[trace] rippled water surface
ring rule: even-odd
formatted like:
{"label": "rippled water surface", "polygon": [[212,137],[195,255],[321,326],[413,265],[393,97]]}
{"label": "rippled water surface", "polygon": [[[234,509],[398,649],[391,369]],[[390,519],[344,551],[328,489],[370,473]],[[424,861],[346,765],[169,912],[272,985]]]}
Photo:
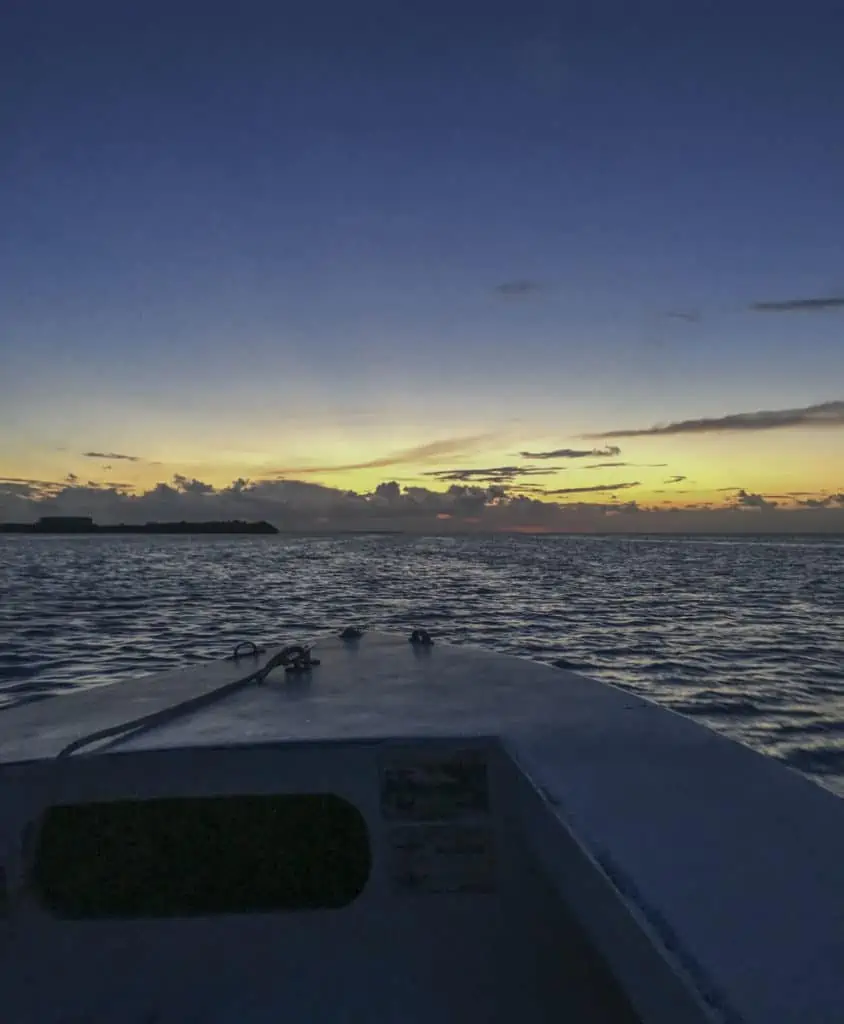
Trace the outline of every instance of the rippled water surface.
{"label": "rippled water surface", "polygon": [[387,628],[427,627],[436,636],[572,667],[650,697],[764,751],[844,794],[844,542],[840,540],[767,540],[571,538],[416,538],[359,536],[339,538],[0,537],[0,708],[69,688],[97,684],[229,654],[234,639],[297,640],[352,622]]}

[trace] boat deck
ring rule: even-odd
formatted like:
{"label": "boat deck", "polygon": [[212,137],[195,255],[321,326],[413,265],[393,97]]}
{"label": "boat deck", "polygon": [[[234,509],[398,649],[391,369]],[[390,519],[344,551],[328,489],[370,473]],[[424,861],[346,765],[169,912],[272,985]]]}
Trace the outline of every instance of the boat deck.
{"label": "boat deck", "polygon": [[[85,753],[43,765],[58,789],[81,772],[90,779],[108,761],[157,752],[179,758],[192,751],[193,771],[202,772],[203,753],[246,746],[299,749],[463,742],[485,744],[515,769],[511,782],[518,823],[559,891],[645,1020],[680,1021],[663,989],[653,991],[657,961],[640,940],[646,934],[655,951],[700,998],[703,1017],[749,1022],[837,1022],[844,999],[841,965],[844,961],[844,806],[840,799],[773,761],[636,695],[562,670],[465,647],[414,647],[403,636],[369,633],[355,643],[329,638],[314,650],[322,664],[304,675],[287,675],[279,668],[262,685],[250,686],[189,715],[108,745],[108,754]],[[37,703],[0,714],[0,757],[14,776],[35,759],[52,759],[68,741],[235,681],[267,661],[264,654]]]}

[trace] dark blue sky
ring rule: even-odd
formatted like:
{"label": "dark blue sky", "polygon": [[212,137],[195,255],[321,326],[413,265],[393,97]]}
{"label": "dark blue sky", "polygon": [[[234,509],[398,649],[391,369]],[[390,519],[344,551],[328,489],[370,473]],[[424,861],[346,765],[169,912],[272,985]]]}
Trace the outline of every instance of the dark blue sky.
{"label": "dark blue sky", "polygon": [[[228,406],[227,430],[244,432],[230,447],[284,458],[270,413],[285,387],[325,448],[332,423],[347,410],[376,414],[380,431],[410,442],[435,429],[485,430],[495,416],[530,419],[534,433],[558,433],[825,401],[844,378],[841,314],[750,314],[752,301],[844,294],[844,7],[830,3],[769,4],[433,3],[156,3],[6,0],[0,54],[3,73],[0,277],[3,433],[26,452],[66,435],[84,444],[98,425],[127,442],[208,434]],[[433,367],[437,387],[420,390],[414,366]],[[700,322],[667,318],[675,310],[696,310]],[[494,291],[506,282],[527,282],[518,295]]]}

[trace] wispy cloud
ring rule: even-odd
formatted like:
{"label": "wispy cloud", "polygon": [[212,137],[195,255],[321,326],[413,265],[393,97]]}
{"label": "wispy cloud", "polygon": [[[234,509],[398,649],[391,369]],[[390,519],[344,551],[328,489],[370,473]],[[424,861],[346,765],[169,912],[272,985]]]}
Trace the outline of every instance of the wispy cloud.
{"label": "wispy cloud", "polygon": [[533,296],[543,291],[545,287],[541,282],[530,279],[518,279],[501,283],[495,286],[493,291],[498,297],[506,299],[521,299]]}
{"label": "wispy cloud", "polygon": [[701,315],[698,311],[690,310],[674,310],[664,313],[665,317],[669,319],[676,319],[697,324],[702,319]]}
{"label": "wispy cloud", "polygon": [[584,436],[588,439],[623,438],[631,437],[722,432],[757,431],[787,428],[816,428],[844,426],[844,401],[838,400],[809,406],[780,410],[765,410],[727,415],[720,417],[685,420],[644,428],[622,428]]}
{"label": "wispy cloud", "polygon": [[112,460],[122,460],[132,462],[137,462],[142,461],[141,457],[127,454],[112,452],[101,452],[90,451],[81,453],[85,458],[92,458]]}
{"label": "wispy cloud", "polygon": [[509,485],[507,489],[509,494],[543,494],[547,493],[546,488],[538,484],[525,483],[518,481]]}
{"label": "wispy cloud", "polygon": [[59,486],[56,481],[46,481],[33,478],[22,478],[10,476],[0,476],[0,483],[16,483],[34,486]]}
{"label": "wispy cloud", "polygon": [[293,466],[271,470],[270,474],[279,476],[296,475],[308,475],[375,468],[383,468],[400,465],[430,462],[444,456],[465,455],[477,450],[483,443],[488,441],[495,435],[489,434],[480,434],[444,439],[398,450],[376,458],[352,463]]}
{"label": "wispy cloud", "polygon": [[618,483],[556,489],[545,492],[550,495],[569,494],[595,492],[604,492],[628,489],[640,486],[638,481]]}
{"label": "wispy cloud", "polygon": [[601,458],[610,458],[620,454],[621,448],[614,446],[607,446],[603,448],[580,449],[563,448],[539,452],[523,451],[519,452],[520,457],[535,460],[558,459]]}
{"label": "wispy cloud", "polygon": [[753,303],[748,307],[750,311],[764,313],[815,312],[844,308],[844,296],[829,296],[827,297],[801,298],[772,301],[762,301]]}
{"label": "wispy cloud", "polygon": [[544,476],[553,475],[565,467],[558,467],[542,468],[513,465],[508,466],[466,469],[462,468],[426,471],[422,475],[436,478],[442,481],[465,482],[473,480],[482,480],[500,482],[511,481],[523,476]]}
{"label": "wispy cloud", "polygon": [[15,496],[21,499],[31,499],[35,500],[49,497],[57,493],[67,486],[67,481],[63,482],[52,481],[33,478],[22,478],[10,476],[0,476],[0,494],[8,496]]}
{"label": "wispy cloud", "polygon": [[626,467],[631,468],[665,468],[668,464],[664,463],[658,464],[647,464],[619,461],[615,462],[607,462],[587,465],[581,468],[589,470]]}

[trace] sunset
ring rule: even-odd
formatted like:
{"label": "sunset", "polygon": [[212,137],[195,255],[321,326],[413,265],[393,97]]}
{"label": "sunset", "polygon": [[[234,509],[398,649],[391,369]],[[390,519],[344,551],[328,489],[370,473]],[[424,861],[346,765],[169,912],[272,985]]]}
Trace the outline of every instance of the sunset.
{"label": "sunset", "polygon": [[[635,18],[619,17],[610,35],[573,15],[491,10],[480,28],[468,11],[424,19],[394,10],[370,25],[338,6],[325,26],[316,14],[287,21],[268,4],[250,4],[236,18],[226,4],[205,4],[197,22],[189,6],[92,4],[88,22],[77,5],[50,3],[51,18],[39,21],[35,5],[15,5],[3,63],[16,80],[4,172],[3,303],[0,366],[0,519],[81,511],[107,519],[181,512],[188,516],[255,514],[298,528],[364,528],[372,517],[402,530],[519,528],[813,532],[844,529],[844,279],[841,275],[840,149],[835,148],[840,76],[832,38],[767,14],[762,40],[753,47],[757,21],[691,11],[654,22],[651,50]],[[535,460],[522,453],[609,446],[619,454]],[[373,501],[380,484],[401,487],[393,501]]]}
{"label": "sunset", "polygon": [[6,0],[0,4],[0,977],[3,1022],[387,1024],[830,1024],[844,1017],[844,4],[667,0],[311,0]]}
{"label": "sunset", "polygon": [[[77,446],[31,444],[6,453],[2,506],[7,519],[26,521],[43,514],[87,514],[101,521],[144,521],[162,516],[193,519],[255,517],[296,529],[362,529],[375,526],[415,531],[464,529],[622,532],[834,532],[844,530],[844,401],[831,401],[801,408],[744,412],[595,431],[594,413],[583,410],[581,423],[551,434],[547,424],[576,415],[527,415],[502,423],[477,417],[454,425],[478,432],[433,436],[420,424],[411,430],[396,413],[349,411],[345,423],[320,417],[306,407],[299,413],[272,410],[271,389],[256,381],[255,398],[235,411],[223,398],[224,413],[185,430],[185,442],[156,440],[155,423],[144,429],[142,411],[133,427],[124,421],[109,436],[122,444],[83,449],[85,437],[72,415],[54,440],[78,437]],[[263,387],[267,412],[256,416],[252,409]],[[267,442],[275,430],[284,440]]]}

